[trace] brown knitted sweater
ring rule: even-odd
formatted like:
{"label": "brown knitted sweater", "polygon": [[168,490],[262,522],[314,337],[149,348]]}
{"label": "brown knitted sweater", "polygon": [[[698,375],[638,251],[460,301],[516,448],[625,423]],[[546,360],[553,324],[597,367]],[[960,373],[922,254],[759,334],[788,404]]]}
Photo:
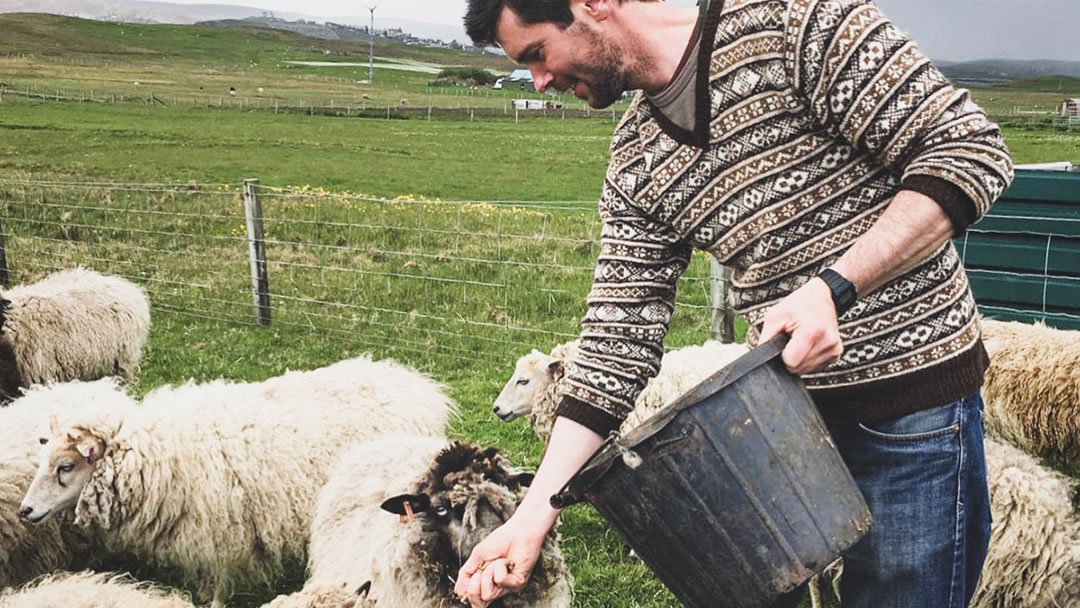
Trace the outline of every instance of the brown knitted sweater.
{"label": "brown knitted sweater", "polygon": [[[674,304],[676,282],[687,266],[692,248],[704,249],[734,270],[729,302],[755,326],[768,308],[834,262],[874,223],[899,189],[919,191],[939,202],[959,233],[982,216],[1012,180],[1012,164],[999,130],[962,90],[955,89],[907,37],[866,0],[713,0],[706,15],[698,64],[696,129],[684,130],[667,120],[640,94],[615,130],[601,202],[602,244],[577,357],[568,367],[558,412],[602,434],[616,428],[647,381],[657,373]],[[988,362],[979,337],[974,300],[955,248],[948,242],[912,270],[864,296],[839,321],[845,350],[841,361],[803,378],[827,421],[859,421],[896,416],[946,403],[977,391]]]}

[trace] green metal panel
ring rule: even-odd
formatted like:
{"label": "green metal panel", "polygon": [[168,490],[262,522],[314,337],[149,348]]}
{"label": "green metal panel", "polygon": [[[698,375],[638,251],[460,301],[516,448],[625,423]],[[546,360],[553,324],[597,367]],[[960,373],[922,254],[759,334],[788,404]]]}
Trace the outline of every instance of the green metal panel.
{"label": "green metal panel", "polygon": [[983,314],[997,318],[1027,321],[1044,320],[1051,326],[1080,329],[1080,173],[1060,172],[1018,171],[1013,185],[990,210],[987,216],[954,242],[964,261],[978,305]]}
{"label": "green metal panel", "polygon": [[955,243],[968,268],[976,268],[1007,271],[1068,276],[1080,276],[1080,237],[1070,238],[1033,234],[1018,234],[996,233],[971,230]]}

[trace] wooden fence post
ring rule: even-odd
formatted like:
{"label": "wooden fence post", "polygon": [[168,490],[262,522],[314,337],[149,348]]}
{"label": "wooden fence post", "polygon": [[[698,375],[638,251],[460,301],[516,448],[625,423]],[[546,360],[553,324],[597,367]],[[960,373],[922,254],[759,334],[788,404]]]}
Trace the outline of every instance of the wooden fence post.
{"label": "wooden fence post", "polygon": [[711,333],[713,339],[723,343],[734,343],[734,313],[727,303],[726,297],[731,278],[732,270],[728,267],[723,266],[710,255],[710,284],[712,317],[711,322]]}
{"label": "wooden fence post", "polygon": [[249,250],[249,256],[255,311],[259,324],[265,328],[271,325],[271,309],[268,279],[268,271],[261,204],[258,195],[258,179],[245,179],[244,184],[244,198]]}
{"label": "wooden fence post", "polygon": [[0,284],[7,286],[11,285],[6,256],[6,235],[1,222],[0,224]]}

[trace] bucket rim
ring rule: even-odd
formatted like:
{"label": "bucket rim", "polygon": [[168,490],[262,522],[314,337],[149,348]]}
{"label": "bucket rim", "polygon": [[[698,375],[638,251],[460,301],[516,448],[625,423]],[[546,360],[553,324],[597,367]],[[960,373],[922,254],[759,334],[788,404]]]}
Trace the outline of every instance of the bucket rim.
{"label": "bucket rim", "polygon": [[610,468],[618,457],[664,429],[681,412],[705,400],[780,355],[788,342],[789,335],[781,333],[767,342],[756,347],[719,370],[671,403],[665,406],[623,437],[616,429],[611,433],[594,453],[568,481],[561,490],[549,499],[553,507],[561,509],[581,501],[585,494]]}

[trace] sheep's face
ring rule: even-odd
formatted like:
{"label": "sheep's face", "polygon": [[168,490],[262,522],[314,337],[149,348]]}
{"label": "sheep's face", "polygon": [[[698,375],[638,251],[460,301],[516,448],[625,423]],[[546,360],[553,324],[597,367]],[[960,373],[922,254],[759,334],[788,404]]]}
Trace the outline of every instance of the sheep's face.
{"label": "sheep's face", "polygon": [[514,373],[495,400],[493,410],[496,415],[505,422],[527,415],[532,411],[534,403],[543,396],[544,392],[563,374],[563,362],[535,349],[533,352],[519,359],[515,367]]}
{"label": "sheep's face", "polygon": [[407,518],[411,511],[417,521],[420,533],[414,537],[412,544],[434,593],[451,596],[452,578],[476,545],[507,520],[516,508],[521,496],[521,489],[531,483],[532,475],[510,470],[495,449],[483,450],[463,444],[454,444],[439,456],[433,469],[417,494],[404,494],[385,500],[383,509]]}
{"label": "sheep's face", "polygon": [[62,430],[57,426],[55,418],[50,419],[50,435],[39,438],[41,445],[39,467],[20,508],[20,516],[31,523],[38,524],[45,522],[55,514],[73,510],[82,491],[90,480],[97,462],[103,456],[104,443],[85,429],[75,428]]}

